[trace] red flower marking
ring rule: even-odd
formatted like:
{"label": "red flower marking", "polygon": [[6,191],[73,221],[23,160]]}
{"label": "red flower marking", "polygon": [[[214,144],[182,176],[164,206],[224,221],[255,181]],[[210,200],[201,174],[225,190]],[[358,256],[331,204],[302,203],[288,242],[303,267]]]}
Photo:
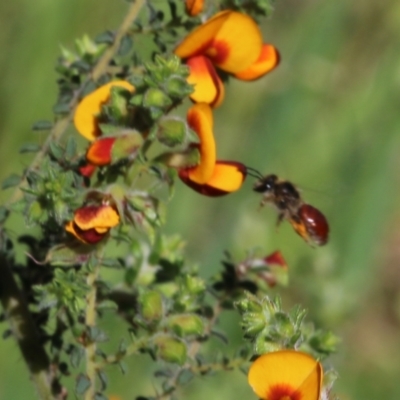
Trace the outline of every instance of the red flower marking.
{"label": "red flower marking", "polygon": [[93,228],[87,230],[83,230],[79,228],[75,222],[73,222],[73,227],[76,233],[82,241],[83,241],[88,244],[95,244],[102,240],[108,232],[108,230],[104,233],[99,233]]}
{"label": "red flower marking", "polygon": [[230,51],[230,47],[228,43],[225,41],[220,41],[222,40],[218,41],[213,41],[210,47],[207,51],[207,54],[212,61],[216,64],[219,64],[224,62],[229,56]]}
{"label": "red flower marking", "polygon": [[271,387],[269,392],[266,396],[265,399],[270,400],[301,400],[302,397],[300,392],[299,392],[288,384],[279,384]]}

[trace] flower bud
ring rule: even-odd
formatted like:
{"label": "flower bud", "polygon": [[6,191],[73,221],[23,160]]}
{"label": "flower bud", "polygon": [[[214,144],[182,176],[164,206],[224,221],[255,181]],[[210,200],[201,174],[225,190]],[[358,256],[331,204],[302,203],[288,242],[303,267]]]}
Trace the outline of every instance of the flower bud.
{"label": "flower bud", "polygon": [[182,366],[185,362],[187,357],[187,349],[185,343],[179,339],[173,337],[169,335],[161,335],[155,338],[155,343],[157,347],[157,353],[160,358],[167,362],[174,363]]}
{"label": "flower bud", "polygon": [[171,316],[168,320],[168,325],[178,336],[183,337],[191,335],[199,335],[203,334],[204,330],[204,324],[202,319],[198,315],[192,314],[183,314]]}

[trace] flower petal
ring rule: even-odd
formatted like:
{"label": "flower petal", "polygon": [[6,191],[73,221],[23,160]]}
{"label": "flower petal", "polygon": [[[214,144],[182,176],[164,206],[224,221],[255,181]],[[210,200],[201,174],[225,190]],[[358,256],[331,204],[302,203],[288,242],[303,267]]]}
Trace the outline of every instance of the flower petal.
{"label": "flower petal", "polygon": [[184,59],[201,54],[210,58],[214,65],[225,71],[232,73],[236,73],[245,70],[257,60],[261,52],[262,46],[262,38],[260,29],[254,20],[245,14],[227,10],[219,13],[189,34],[175,50],[175,54]]}
{"label": "flower petal", "polygon": [[80,229],[84,230],[88,230],[93,228],[98,229],[105,228],[109,229],[119,224],[120,219],[118,213],[113,207],[106,205],[97,206],[91,205],[82,207],[76,210],[74,214],[74,222]]}
{"label": "flower petal", "polygon": [[229,11],[225,11],[217,14],[212,18],[205,23],[196,28],[184,38],[182,42],[177,46],[174,52],[177,56],[183,59],[198,55],[203,54],[205,49],[211,44],[218,31],[225,22],[229,17]]}
{"label": "flower petal", "polygon": [[96,166],[89,163],[86,163],[78,168],[79,173],[83,176],[89,178],[92,176],[95,171],[97,167]]}
{"label": "flower petal", "polygon": [[97,232],[96,229],[92,229],[84,230],[80,229],[73,221],[69,221],[65,226],[65,230],[73,235],[80,241],[86,244],[95,244],[102,240],[108,232],[110,230],[108,229],[102,233]]}
{"label": "flower petal", "polygon": [[250,368],[248,376],[248,380],[250,385],[259,398],[263,399],[274,400],[285,398],[284,396],[291,400],[319,400],[323,375],[322,365],[314,359],[308,354],[292,350],[284,350],[265,354],[256,359]]}
{"label": "flower petal", "polygon": [[194,85],[194,92],[189,96],[193,101],[197,103],[203,102],[215,107],[219,106],[222,102],[224,97],[224,86],[215,69],[210,60],[207,57],[201,56],[190,57],[186,62],[190,69],[190,74],[187,80],[188,83]]}
{"label": "flower petal", "polygon": [[256,62],[251,65],[246,69],[235,74],[234,76],[239,79],[244,80],[254,80],[259,78],[267,73],[271,71],[278,66],[280,60],[280,56],[278,50],[272,45],[268,44],[264,44],[261,52],[259,57]]}
{"label": "flower petal", "polygon": [[195,16],[202,12],[202,11],[204,7],[204,0],[187,0],[185,1],[186,9],[187,13],[191,16]]}
{"label": "flower petal", "polygon": [[217,161],[214,168],[213,174],[207,183],[203,184],[199,184],[190,179],[190,170],[184,169],[179,171],[179,176],[182,181],[194,190],[201,194],[212,197],[222,196],[238,190],[241,186],[246,176],[246,167],[240,163],[232,161]]}
{"label": "flower petal", "polygon": [[92,164],[96,166],[102,166],[109,165],[112,160],[111,154],[112,148],[116,139],[115,137],[104,137],[106,138],[101,138],[94,141],[89,147],[86,154],[86,159]]}
{"label": "flower petal", "polygon": [[200,141],[199,147],[200,155],[200,164],[197,166],[188,170],[190,180],[198,184],[204,184],[211,178],[216,160],[216,147],[213,132],[213,118],[211,109],[206,103],[198,103],[190,108],[187,114],[187,119],[188,125],[198,134]]}
{"label": "flower petal", "polygon": [[91,141],[95,140],[101,133],[97,121],[97,115],[100,114],[102,105],[106,103],[109,100],[111,88],[115,86],[122,87],[132,92],[136,89],[129,82],[120,80],[121,81],[114,81],[104,85],[94,91],[83,98],[77,107],[74,116],[74,123],[78,132],[87,139]]}

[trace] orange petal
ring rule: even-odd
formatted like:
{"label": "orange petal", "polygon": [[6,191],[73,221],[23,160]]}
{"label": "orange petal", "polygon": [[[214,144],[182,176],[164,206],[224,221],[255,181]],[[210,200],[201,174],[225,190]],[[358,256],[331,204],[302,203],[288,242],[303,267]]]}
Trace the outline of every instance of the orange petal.
{"label": "orange petal", "polygon": [[112,160],[111,155],[112,147],[116,139],[115,137],[104,137],[106,138],[101,138],[93,142],[89,147],[86,154],[86,159],[92,164],[96,166],[104,166],[110,164]]}
{"label": "orange petal", "polygon": [[225,195],[238,190],[241,186],[246,176],[246,167],[241,163],[230,161],[217,161],[212,175],[209,181],[204,184],[199,184],[190,180],[190,170],[187,169],[179,171],[179,176],[184,183],[199,193],[207,196],[214,197]]}
{"label": "orange petal", "polygon": [[202,12],[202,11],[204,7],[204,0],[186,0],[186,9],[187,13],[191,16],[195,16]]}
{"label": "orange petal", "polygon": [[308,354],[292,350],[284,350],[265,354],[257,358],[250,368],[248,376],[248,380],[250,385],[259,398],[267,400],[277,400],[281,399],[296,400],[319,400],[320,396],[323,374],[322,365]]}
{"label": "orange petal", "polygon": [[83,98],[77,107],[74,116],[74,123],[78,132],[87,139],[91,141],[95,140],[101,133],[98,125],[97,118],[101,111],[101,107],[109,100],[111,88],[115,86],[122,87],[132,92],[136,89],[129,82],[120,80],[121,81],[114,81],[104,85],[94,91]]}
{"label": "orange petal", "polygon": [[224,97],[224,86],[215,69],[210,60],[207,57],[201,56],[190,57],[186,62],[190,69],[190,74],[187,80],[188,83],[194,85],[194,92],[189,96],[193,101],[197,103],[203,102],[215,107],[219,106],[222,102]]}
{"label": "orange petal", "polygon": [[69,221],[65,226],[65,230],[70,233],[83,243],[88,244],[95,244],[99,242],[99,241],[103,239],[109,230],[109,229],[102,233],[97,232],[95,229],[83,230],[78,227],[73,221]]}
{"label": "orange petal", "polygon": [[263,44],[262,50],[258,59],[248,68],[235,74],[235,77],[242,80],[254,80],[259,78],[267,73],[271,71],[278,66],[280,60],[280,56],[278,50],[273,46],[269,44]]}
{"label": "orange petal", "polygon": [[175,50],[175,54],[184,59],[201,54],[205,55],[210,58],[214,65],[230,73],[237,73],[246,69],[256,61],[261,53],[262,45],[262,38],[260,30],[258,26],[253,19],[244,14],[228,10],[219,13],[205,23],[191,32]]}
{"label": "orange petal", "polygon": [[100,206],[85,206],[80,208],[75,211],[74,216],[74,222],[80,229],[85,230],[102,228],[106,228],[108,229],[118,225],[120,219],[118,214],[114,208],[106,205]]}
{"label": "orange petal", "polygon": [[213,132],[213,118],[211,109],[206,103],[198,103],[190,108],[187,114],[187,119],[188,125],[198,134],[200,141],[199,147],[200,155],[200,164],[197,166],[189,170],[189,174],[190,180],[198,184],[204,184],[211,178],[216,160],[216,147]]}

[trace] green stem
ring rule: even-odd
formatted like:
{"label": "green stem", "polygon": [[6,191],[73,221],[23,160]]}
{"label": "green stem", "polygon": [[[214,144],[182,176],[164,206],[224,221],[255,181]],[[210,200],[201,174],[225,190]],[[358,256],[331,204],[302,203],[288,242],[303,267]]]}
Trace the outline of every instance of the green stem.
{"label": "green stem", "polygon": [[50,362],[44,348],[41,343],[40,337],[27,304],[13,277],[8,261],[3,255],[0,255],[0,293],[2,306],[14,336],[18,344],[23,357],[28,368],[38,394],[42,400],[49,400],[54,399],[52,392],[52,388],[53,378],[50,372]]}
{"label": "green stem", "polygon": [[[87,303],[85,319],[85,323],[86,327],[94,327],[96,324],[96,307],[97,291],[96,282],[99,272],[100,267],[98,264],[93,271],[89,273],[87,279],[87,283],[90,288],[89,292],[86,299]],[[85,393],[84,400],[93,400],[96,390],[96,376],[97,372],[96,363],[96,342],[91,340],[85,347],[86,359],[86,372],[87,376],[91,383],[90,387]]]}
{"label": "green stem", "polygon": [[51,142],[56,142],[60,140],[65,133],[71,121],[72,121],[75,109],[84,90],[89,81],[92,80],[95,82],[106,72],[111,60],[118,50],[121,40],[129,31],[133,22],[135,21],[146,0],[136,0],[130,7],[115,36],[113,44],[106,50],[93,69],[90,77],[85,81],[77,91],[70,102],[69,107],[70,111],[68,115],[58,120],[55,124],[41,149],[32,162],[25,171],[21,181],[12,194],[8,202],[9,205],[19,200],[22,194],[21,188],[27,184],[26,178],[29,172],[37,168],[41,163],[48,151]]}

